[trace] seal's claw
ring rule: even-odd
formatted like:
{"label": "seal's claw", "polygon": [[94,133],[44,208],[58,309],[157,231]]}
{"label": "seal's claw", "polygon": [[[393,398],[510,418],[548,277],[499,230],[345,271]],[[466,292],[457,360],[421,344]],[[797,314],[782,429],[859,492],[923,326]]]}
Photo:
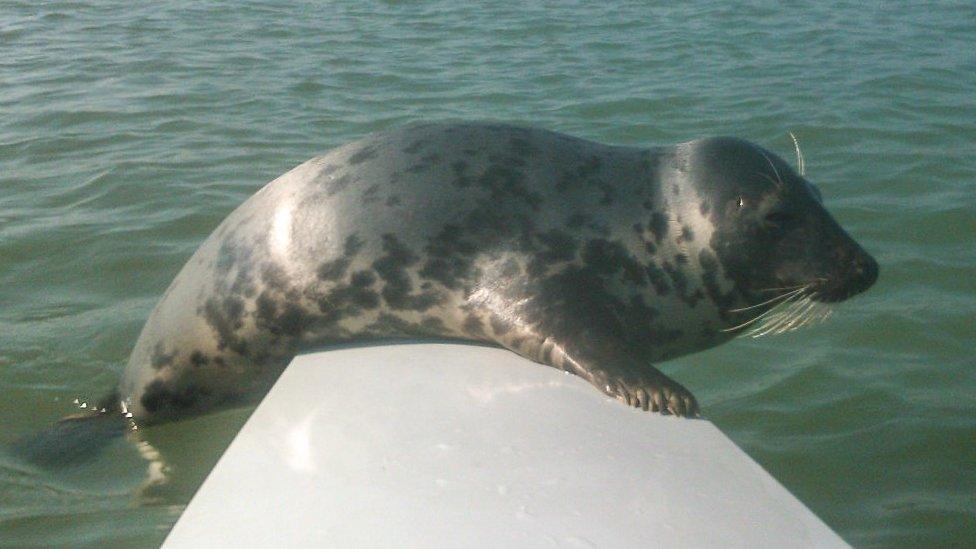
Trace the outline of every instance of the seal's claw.
{"label": "seal's claw", "polygon": [[668,412],[679,417],[700,417],[699,407],[696,398],[685,388],[679,384],[669,380],[671,385],[665,388],[668,403],[667,406]]}
{"label": "seal's claw", "polygon": [[635,391],[636,395],[635,407],[639,407],[646,411],[649,409],[649,403],[650,399],[648,394],[646,390],[642,388],[639,388]]}
{"label": "seal's claw", "polygon": [[653,399],[653,406],[652,411],[659,412],[663,411],[664,408],[663,403],[663,394],[660,389],[654,388],[656,389],[652,389]]}
{"label": "seal's claw", "polygon": [[678,383],[661,374],[660,376],[623,379],[615,379],[599,384],[607,394],[628,405],[647,411],[651,411],[683,417],[700,417],[699,407],[695,398],[688,390]]}

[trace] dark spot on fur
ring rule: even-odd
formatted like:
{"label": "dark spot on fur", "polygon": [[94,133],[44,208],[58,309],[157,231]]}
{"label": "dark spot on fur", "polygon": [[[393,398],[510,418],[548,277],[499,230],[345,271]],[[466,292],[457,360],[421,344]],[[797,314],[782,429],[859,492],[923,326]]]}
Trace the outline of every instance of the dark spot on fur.
{"label": "dark spot on fur", "polygon": [[236,262],[238,253],[238,248],[230,239],[226,239],[221,244],[217,254],[217,259],[215,264],[216,270],[220,273],[227,273]]}
{"label": "dark spot on fur", "polygon": [[235,333],[243,326],[244,301],[237,297],[231,296],[223,299],[212,297],[208,299],[200,312],[209,325],[216,332],[219,350],[229,349],[241,355],[247,355],[248,350],[246,342]]}
{"label": "dark spot on fur", "polygon": [[421,338],[434,336],[442,338],[445,334],[443,323],[435,317],[427,317],[418,323],[410,322],[389,313],[381,313],[375,321],[364,329],[365,333],[378,337],[416,337]]}
{"label": "dark spot on fur", "polygon": [[581,256],[584,264],[597,273],[604,274],[614,274],[622,270],[626,280],[639,286],[646,284],[646,278],[642,267],[619,242],[613,242],[603,239],[594,239],[587,242],[584,247]]}
{"label": "dark spot on fur", "polygon": [[[678,266],[673,265],[669,262],[664,262],[662,266],[669,277],[677,294],[682,301],[691,307],[694,307],[702,296],[700,292],[688,294],[689,285],[688,278],[685,270]],[[681,258],[676,259],[681,264]],[[684,260],[687,261],[687,256],[684,256]]]}
{"label": "dark spot on fur", "polygon": [[229,292],[233,294],[242,295],[249,297],[254,294],[255,290],[251,274],[252,270],[250,264],[245,263],[240,265],[235,276],[233,281],[230,286]]}
{"label": "dark spot on fur", "polygon": [[328,196],[332,196],[344,190],[352,183],[358,180],[356,176],[346,173],[330,181],[326,188],[326,193]]}
{"label": "dark spot on fur", "polygon": [[170,412],[178,412],[195,407],[210,394],[206,389],[190,384],[179,388],[169,387],[161,380],[155,380],[146,387],[141,399],[142,406],[149,412],[155,414]]}
{"label": "dark spot on fur", "polygon": [[392,195],[387,198],[386,202],[386,206],[391,207],[400,205],[402,201],[398,195]]}
{"label": "dark spot on fur", "polygon": [[157,342],[152,351],[150,358],[150,364],[155,369],[161,369],[171,365],[178,354],[177,350],[167,353],[165,352],[165,348],[161,342]]}
{"label": "dark spot on fur", "polygon": [[484,328],[480,317],[475,314],[468,314],[466,317],[462,327],[465,333],[477,337],[482,337],[485,335]]}
{"label": "dark spot on fur", "polygon": [[723,320],[727,320],[729,317],[728,309],[733,308],[735,303],[735,294],[734,290],[727,294],[723,293],[719,284],[718,279],[719,269],[720,265],[717,257],[710,249],[703,249],[699,254],[699,261],[702,271],[701,277],[702,283],[708,296],[711,300],[718,308],[720,316]]}
{"label": "dark spot on fur", "polygon": [[581,185],[591,185],[596,186],[604,193],[600,203],[605,205],[611,203],[613,198],[613,190],[606,182],[595,176],[599,173],[602,168],[602,161],[600,157],[596,155],[591,155],[574,169],[570,171],[563,173],[556,183],[555,187],[557,191],[563,193],[573,188],[577,188]]}
{"label": "dark spot on fur", "polygon": [[427,316],[422,319],[420,325],[423,330],[427,331],[430,335],[442,334],[446,332],[446,328],[443,322],[439,317]]}
{"label": "dark spot on fur", "polygon": [[435,293],[412,293],[412,283],[406,269],[419,262],[419,257],[406,247],[392,233],[387,233],[382,236],[382,245],[385,255],[373,262],[373,268],[379,276],[385,283],[382,293],[383,298],[392,309],[408,309],[420,311],[425,311],[440,301],[440,297]]}
{"label": "dark spot on fur", "polygon": [[257,298],[255,317],[258,326],[267,330],[275,336],[281,336],[298,337],[316,320],[302,307],[298,303],[289,301],[283,302],[277,300],[266,290]]}
{"label": "dark spot on fur", "polygon": [[320,264],[317,270],[317,275],[320,280],[337,280],[343,277],[350,264],[350,259],[343,257],[338,258],[338,259]]}
{"label": "dark spot on fur", "polygon": [[348,162],[351,165],[356,165],[373,158],[377,157],[377,148],[374,146],[368,146],[360,149],[349,157]]}
{"label": "dark spot on fur", "polygon": [[483,173],[475,180],[478,185],[490,191],[491,199],[498,200],[511,197],[515,198],[529,205],[532,210],[538,211],[543,200],[541,195],[527,186],[525,173],[519,167],[520,159],[508,157],[489,156],[489,164]]}
{"label": "dark spot on fur", "polygon": [[489,320],[493,333],[497,336],[502,336],[509,332],[511,328],[511,323],[500,316],[496,314],[492,314]]}
{"label": "dark spot on fur", "polygon": [[346,257],[351,257],[356,255],[362,248],[364,243],[357,235],[353,234],[348,236],[344,242],[343,252]]}
{"label": "dark spot on fur", "polygon": [[261,294],[256,301],[256,314],[258,319],[265,323],[272,323],[277,311],[277,306],[273,297],[266,291]]}
{"label": "dark spot on fur", "polygon": [[379,198],[379,192],[380,188],[379,184],[372,184],[363,190],[362,199],[364,204],[368,204],[376,202]]}
{"label": "dark spot on fur", "polygon": [[654,212],[651,217],[648,228],[654,237],[655,241],[659,244],[663,238],[667,235],[668,225],[667,217],[660,212]]}
{"label": "dark spot on fur", "polygon": [[277,264],[267,263],[262,267],[261,278],[263,283],[269,287],[278,290],[282,290],[286,288],[288,284],[287,276],[283,268]]}
{"label": "dark spot on fur", "polygon": [[378,307],[380,299],[379,294],[371,289],[375,277],[371,271],[360,271],[353,275],[350,285],[338,285],[319,301],[319,309],[332,316],[328,321],[337,320],[343,316],[352,315],[358,315],[363,309],[370,310]]}
{"label": "dark spot on fur", "polygon": [[551,230],[537,235],[537,239],[543,248],[534,254],[528,268],[529,276],[537,276],[543,274],[550,265],[574,260],[579,246],[576,237],[563,231],[557,230]]}
{"label": "dark spot on fur", "polygon": [[301,335],[305,328],[309,323],[309,319],[304,309],[299,305],[295,303],[286,303],[284,308],[281,313],[275,320],[275,325],[269,328],[274,335],[281,334],[293,337]]}
{"label": "dark spot on fur", "polygon": [[361,270],[353,274],[350,280],[350,284],[355,287],[363,288],[371,286],[375,282],[376,278],[372,272],[365,270]]}
{"label": "dark spot on fur", "polygon": [[689,226],[685,225],[682,228],[681,236],[680,237],[682,242],[689,242],[694,240],[694,234],[692,230]]}
{"label": "dark spot on fur", "polygon": [[208,364],[209,360],[207,356],[199,350],[195,350],[190,356],[189,360],[192,366],[199,368]]}
{"label": "dark spot on fur", "polygon": [[[344,276],[352,260],[359,252],[363,246],[363,241],[354,234],[347,237],[344,243],[342,256],[333,260],[321,263],[317,270],[317,275],[320,280],[338,280]],[[283,285],[272,286],[279,289],[284,287]]]}
{"label": "dark spot on fur", "polygon": [[422,277],[432,279],[451,289],[458,289],[470,273],[472,257],[477,249],[473,242],[464,237],[465,229],[458,225],[447,224],[428,243],[425,247],[428,259],[419,273]]}
{"label": "dark spot on fur", "polygon": [[645,266],[645,271],[649,279],[657,294],[662,296],[668,294],[671,289],[667,279],[666,273],[659,267],[655,263],[651,262]]}

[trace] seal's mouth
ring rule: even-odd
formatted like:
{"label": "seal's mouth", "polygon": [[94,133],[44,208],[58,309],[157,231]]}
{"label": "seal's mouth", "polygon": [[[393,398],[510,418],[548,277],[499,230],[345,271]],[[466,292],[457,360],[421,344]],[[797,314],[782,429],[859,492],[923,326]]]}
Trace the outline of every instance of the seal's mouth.
{"label": "seal's mouth", "polygon": [[836,303],[847,299],[870,288],[877,280],[879,272],[879,267],[876,261],[870,256],[866,254],[861,254],[849,264],[847,271],[844,275],[830,279],[820,279],[811,286],[811,296],[813,300],[823,303]]}
{"label": "seal's mouth", "polygon": [[848,262],[843,275],[830,278],[819,278],[799,285],[774,288],[779,292],[773,297],[752,305],[727,311],[747,316],[745,321],[723,330],[756,337],[793,331],[805,326],[825,321],[833,312],[830,304],[842,301],[866,290],[877,280],[879,268],[875,260],[866,254],[859,254],[855,260]]}

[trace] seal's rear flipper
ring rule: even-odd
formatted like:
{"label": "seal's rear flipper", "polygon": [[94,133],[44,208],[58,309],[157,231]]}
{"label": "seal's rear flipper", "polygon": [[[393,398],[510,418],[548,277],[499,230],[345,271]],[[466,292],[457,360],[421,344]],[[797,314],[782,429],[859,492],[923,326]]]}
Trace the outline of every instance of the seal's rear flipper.
{"label": "seal's rear flipper", "polygon": [[111,441],[122,436],[129,428],[129,421],[118,412],[108,411],[66,417],[51,427],[40,432],[24,436],[13,442],[11,449],[12,453],[35,465],[44,467],[58,465],[79,465],[90,461],[97,457]]}

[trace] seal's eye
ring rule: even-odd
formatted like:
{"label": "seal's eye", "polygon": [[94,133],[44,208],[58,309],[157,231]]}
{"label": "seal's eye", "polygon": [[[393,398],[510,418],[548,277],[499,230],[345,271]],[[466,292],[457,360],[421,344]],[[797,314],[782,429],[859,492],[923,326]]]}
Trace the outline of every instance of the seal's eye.
{"label": "seal's eye", "polygon": [[789,224],[794,219],[793,215],[783,211],[773,211],[766,215],[763,222],[768,226],[774,228],[781,228]]}

